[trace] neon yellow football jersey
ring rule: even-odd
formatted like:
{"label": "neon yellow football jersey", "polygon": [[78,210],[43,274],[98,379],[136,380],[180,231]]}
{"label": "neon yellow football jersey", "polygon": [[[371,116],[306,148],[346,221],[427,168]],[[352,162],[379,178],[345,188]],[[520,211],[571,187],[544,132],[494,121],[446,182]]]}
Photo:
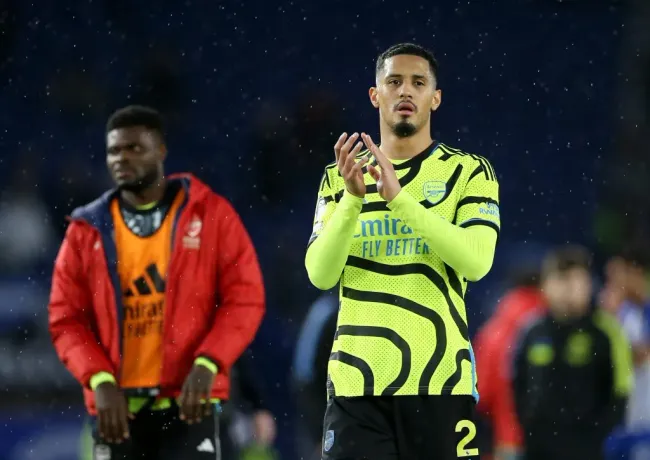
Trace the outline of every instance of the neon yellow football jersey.
{"label": "neon yellow football jersey", "polygon": [[[396,216],[379,194],[374,179],[365,171],[366,193],[358,218],[348,258],[340,278],[340,304],[336,335],[328,367],[328,394],[334,396],[402,395],[477,395],[474,357],[469,339],[464,297],[468,281],[444,262],[428,245],[425,238]],[[484,226],[500,232],[499,188],[494,169],[485,158],[458,150],[441,143],[435,143],[410,160],[392,161],[404,193],[408,193],[425,209],[460,227]],[[328,223],[345,191],[344,182],[334,162],[326,168],[320,187],[310,244],[319,236]]]}

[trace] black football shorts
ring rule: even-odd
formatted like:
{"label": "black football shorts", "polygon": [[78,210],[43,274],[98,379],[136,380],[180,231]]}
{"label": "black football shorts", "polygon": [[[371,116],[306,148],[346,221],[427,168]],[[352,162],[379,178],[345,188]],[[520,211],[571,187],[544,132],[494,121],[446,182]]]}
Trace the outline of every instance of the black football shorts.
{"label": "black football shorts", "polygon": [[335,397],[328,400],[324,421],[322,456],[323,460],[479,460],[477,433],[475,422],[475,399],[471,396],[421,396],[357,397],[351,398]]}
{"label": "black football shorts", "polygon": [[198,423],[190,425],[180,420],[178,407],[174,404],[170,409],[155,411],[141,410],[134,420],[130,421],[130,439],[120,444],[109,444],[99,437],[96,428],[96,423],[93,419],[93,460],[221,460],[221,448],[218,430],[219,426],[216,414],[204,418]]}

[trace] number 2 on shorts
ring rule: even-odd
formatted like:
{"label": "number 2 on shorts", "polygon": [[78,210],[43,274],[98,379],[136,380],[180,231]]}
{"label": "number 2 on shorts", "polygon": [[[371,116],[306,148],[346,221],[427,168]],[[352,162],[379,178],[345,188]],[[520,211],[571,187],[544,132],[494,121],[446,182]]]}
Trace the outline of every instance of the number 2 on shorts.
{"label": "number 2 on shorts", "polygon": [[455,429],[456,433],[460,433],[466,428],[468,432],[459,442],[457,446],[457,457],[461,458],[464,457],[479,456],[479,449],[475,448],[467,449],[466,446],[475,438],[476,434],[476,426],[472,421],[464,419],[459,421],[456,425]]}

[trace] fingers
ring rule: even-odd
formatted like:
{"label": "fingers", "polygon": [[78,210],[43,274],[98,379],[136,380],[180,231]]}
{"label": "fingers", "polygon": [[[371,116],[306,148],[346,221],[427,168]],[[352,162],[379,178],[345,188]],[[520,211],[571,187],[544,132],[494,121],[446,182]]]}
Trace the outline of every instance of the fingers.
{"label": "fingers", "polygon": [[194,392],[195,398],[192,405],[192,419],[195,423],[199,423],[202,418],[204,408],[201,402],[201,394],[197,392]]}
{"label": "fingers", "polygon": [[364,133],[363,132],[361,136],[363,141],[366,146],[371,152],[377,161],[378,165],[382,168],[392,166],[392,165],[388,160],[380,149],[375,144],[370,136]]}
{"label": "fingers", "polygon": [[[352,171],[354,167],[357,163],[356,158],[363,146],[363,143],[359,141],[351,151],[347,155],[345,161],[344,166],[341,172],[344,178],[348,178],[353,177]],[[342,153],[346,152],[343,148]]]}
{"label": "fingers", "polygon": [[339,163],[340,153],[342,147],[347,137],[347,133],[343,133],[339,138],[335,144],[334,148],[335,156],[337,164]]}
{"label": "fingers", "polygon": [[121,435],[121,426],[119,412],[116,407],[112,407],[109,411],[109,430],[108,428],[109,443],[121,443],[122,436]]}
{"label": "fingers", "polygon": [[[359,133],[354,133],[348,138],[347,133],[343,133],[338,139],[334,147],[335,155],[338,166],[343,175],[343,169],[347,167],[349,171],[353,166],[350,160],[350,156],[355,157],[360,152],[363,145],[364,144],[376,159],[380,167],[390,166],[390,163],[379,147],[375,144],[370,135],[362,132],[360,136],[363,142],[355,145],[354,150],[350,151],[356,140],[359,139]],[[351,154],[355,151],[354,155]]]}
{"label": "fingers", "polygon": [[98,433],[100,438],[107,441],[107,442],[111,442],[108,435],[108,420],[106,411],[99,410],[97,414],[97,427]]}
{"label": "fingers", "polygon": [[362,140],[366,146],[373,154],[374,156],[376,150],[378,149],[375,143],[373,142],[371,137],[365,133],[362,133],[361,136]]}
{"label": "fingers", "polygon": [[209,399],[210,398],[206,397],[205,402],[202,404],[203,408],[203,416],[207,418],[208,417],[212,414],[212,404]]}
{"label": "fingers", "polygon": [[334,147],[336,151],[336,145],[339,145],[339,141],[341,143],[341,147],[339,149],[337,160],[337,164],[342,175],[342,171],[350,154],[350,150],[354,144],[359,138],[359,133],[355,133],[346,140],[344,136],[348,136],[344,132]]}
{"label": "fingers", "polygon": [[209,397],[205,397],[206,404],[202,403],[202,397],[200,391],[195,391],[192,387],[188,387],[188,389],[182,393],[178,401],[180,412],[180,418],[190,424],[199,423],[204,415],[209,415],[211,412],[208,402]]}
{"label": "fingers", "polygon": [[187,421],[189,424],[191,420],[191,400],[192,396],[189,388],[184,388],[182,392],[178,402],[180,411],[180,416],[181,420]]}
{"label": "fingers", "polygon": [[377,182],[379,181],[381,177],[381,173],[378,171],[376,167],[372,165],[368,165],[368,171],[372,178]]}
{"label": "fingers", "polygon": [[356,175],[362,177],[363,175],[362,168],[367,164],[369,160],[369,156],[364,156],[361,160],[355,163],[350,172],[350,176],[353,177]]}
{"label": "fingers", "polygon": [[129,413],[126,401],[125,399],[121,405],[120,405],[118,414],[119,418],[119,433],[121,437],[120,439],[124,439],[124,440],[128,439],[130,435],[129,432]]}
{"label": "fingers", "polygon": [[[352,155],[351,149],[353,148],[355,142],[359,139],[359,134],[357,133],[352,134],[343,145],[339,153],[339,159],[338,166],[339,164],[339,169],[343,174],[343,169],[347,166],[350,155]],[[357,152],[361,150],[359,149]]]}

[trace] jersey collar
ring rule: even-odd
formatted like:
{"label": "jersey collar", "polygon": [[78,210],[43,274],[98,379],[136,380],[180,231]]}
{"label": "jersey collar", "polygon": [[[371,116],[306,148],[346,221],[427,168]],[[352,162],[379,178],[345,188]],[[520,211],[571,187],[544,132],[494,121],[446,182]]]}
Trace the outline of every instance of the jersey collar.
{"label": "jersey collar", "polygon": [[[397,170],[408,169],[419,163],[423,162],[426,159],[434,152],[438,144],[436,140],[433,140],[431,144],[422,151],[409,159],[399,163],[394,164],[394,169]],[[372,164],[376,166],[376,160],[373,159]],[[365,167],[364,170],[365,173]]]}

